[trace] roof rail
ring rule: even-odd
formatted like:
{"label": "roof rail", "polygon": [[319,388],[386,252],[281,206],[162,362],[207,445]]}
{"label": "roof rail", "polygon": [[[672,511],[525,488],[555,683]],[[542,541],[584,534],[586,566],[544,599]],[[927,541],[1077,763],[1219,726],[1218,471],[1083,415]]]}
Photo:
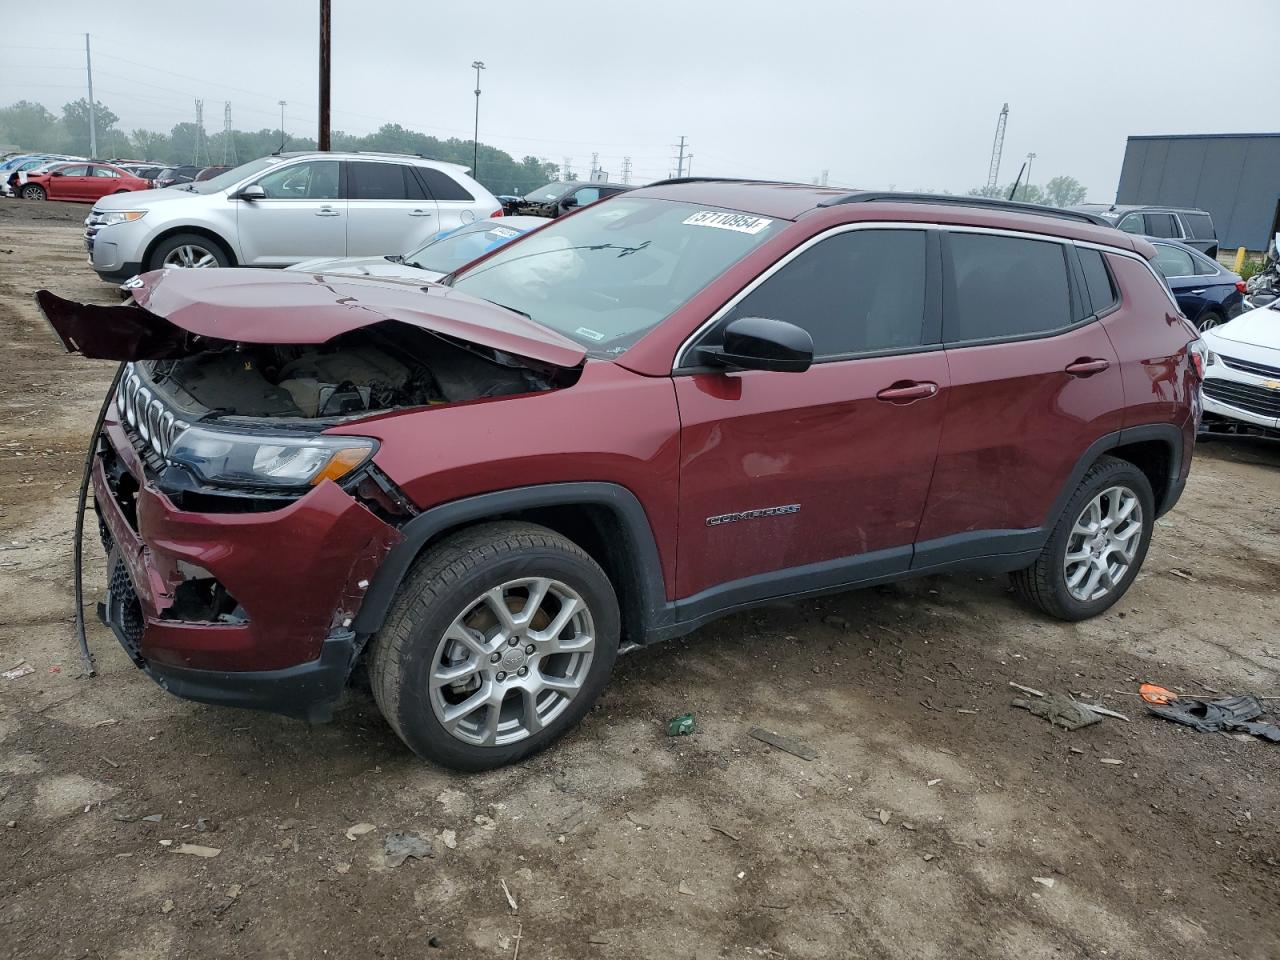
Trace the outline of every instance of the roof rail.
{"label": "roof rail", "polygon": [[822,207],[865,202],[888,202],[944,204],[1007,211],[1084,222],[1096,225],[1112,227],[1104,218],[1093,214],[1030,203],[993,198],[939,194],[859,191],[821,201],[818,205]]}
{"label": "roof rail", "polygon": [[699,176],[686,176],[655,181],[645,185],[649,187],[656,186],[675,185],[693,183],[783,183],[783,181],[775,181],[757,178],[742,178]]}

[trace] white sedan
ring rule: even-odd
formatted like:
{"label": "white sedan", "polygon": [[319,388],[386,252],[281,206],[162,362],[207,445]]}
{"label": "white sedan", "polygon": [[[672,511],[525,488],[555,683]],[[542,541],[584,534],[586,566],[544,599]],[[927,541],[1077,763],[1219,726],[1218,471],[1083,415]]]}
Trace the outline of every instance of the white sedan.
{"label": "white sedan", "polygon": [[1210,433],[1250,433],[1280,437],[1280,301],[1246,312],[1229,322],[1205,331],[1201,335],[1210,352],[1202,391],[1204,414],[1201,430]]}

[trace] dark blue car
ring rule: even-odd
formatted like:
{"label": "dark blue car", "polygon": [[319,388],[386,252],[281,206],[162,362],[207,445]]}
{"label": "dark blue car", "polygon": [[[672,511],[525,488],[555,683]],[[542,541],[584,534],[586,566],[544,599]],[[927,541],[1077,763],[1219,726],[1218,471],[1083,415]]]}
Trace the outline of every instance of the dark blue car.
{"label": "dark blue car", "polygon": [[1178,241],[1147,237],[1157,250],[1154,266],[1165,279],[1184,314],[1200,330],[1207,330],[1231,320],[1242,311],[1245,284],[1240,276],[1228,270],[1206,255]]}

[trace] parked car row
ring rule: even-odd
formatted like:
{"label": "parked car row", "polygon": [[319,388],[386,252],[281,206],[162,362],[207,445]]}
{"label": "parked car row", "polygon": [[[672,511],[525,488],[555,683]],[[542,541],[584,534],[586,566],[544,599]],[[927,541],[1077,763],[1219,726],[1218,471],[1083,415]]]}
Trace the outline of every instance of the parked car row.
{"label": "parked car row", "polygon": [[1099,216],[1109,224],[1127,233],[1163,239],[1179,240],[1212,258],[1217,258],[1219,245],[1211,215],[1203,210],[1148,205],[1082,204],[1072,209]]}
{"label": "parked car row", "polygon": [[565,181],[553,181],[520,197],[505,196],[500,198],[506,215],[528,215],[555,218],[599,200],[633,189],[631,185],[603,182]]}
{"label": "parked car row", "polygon": [[55,200],[85,202],[94,202],[105,196],[152,189],[151,181],[140,178],[119,167],[102,162],[55,162],[41,165],[26,171],[12,173],[6,183],[12,194],[26,200]]}
{"label": "parked car row", "polygon": [[[84,157],[39,154],[10,156],[0,162],[0,191],[3,195],[32,200],[46,199],[91,202],[107,194],[145,189],[161,188],[208,180],[226,171],[229,167],[222,165],[205,166],[187,165],[171,166],[128,160],[91,161]],[[128,184],[50,183],[43,179],[34,180],[37,188],[25,191],[26,184],[37,174],[50,174],[61,169],[59,176],[77,178],[88,176],[128,178]],[[70,161],[90,165],[90,173],[83,174],[57,166]],[[146,181],[145,186],[139,186],[135,181]]]}

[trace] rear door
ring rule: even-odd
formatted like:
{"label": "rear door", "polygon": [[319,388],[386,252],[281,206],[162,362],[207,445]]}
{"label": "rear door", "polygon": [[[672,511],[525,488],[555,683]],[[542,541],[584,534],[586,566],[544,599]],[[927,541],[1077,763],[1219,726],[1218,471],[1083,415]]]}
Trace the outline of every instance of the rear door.
{"label": "rear door", "polygon": [[95,201],[122,188],[122,183],[119,173],[115,169],[101,165],[90,165],[90,175],[85,181],[85,189],[83,199]]}
{"label": "rear door", "polygon": [[310,257],[340,257],[346,255],[346,201],[340,198],[340,164],[338,160],[306,160],[273,167],[253,182],[265,190],[266,198],[256,200],[232,200],[237,206],[236,216],[241,264],[261,266],[286,266]]}
{"label": "rear door", "polygon": [[446,231],[474,221],[481,216],[488,216],[491,210],[477,211],[478,200],[464,185],[444,171],[433,167],[418,166],[412,168],[427,195],[435,201],[439,216],[438,230]]}
{"label": "rear door", "polygon": [[845,583],[906,570],[929,487],[946,401],[948,378],[945,355],[938,344],[940,264],[936,235],[922,229],[842,229],[808,243],[738,297],[696,345],[719,345],[723,326],[737,317],[763,316],[795,323],[812,333],[816,363],[804,373],[699,369],[695,345],[684,349],[674,378],[681,419],[681,510],[679,518],[677,596],[691,597],[713,589],[744,600]]}
{"label": "rear door", "polygon": [[964,557],[1016,552],[1039,545],[1038,534],[1075,466],[1092,443],[1122,426],[1124,401],[1118,358],[1087,294],[1080,261],[1072,244],[1030,235],[954,227],[944,233],[944,338],[951,379],[950,396],[931,493],[921,526],[915,562],[917,568]]}
{"label": "rear door", "polygon": [[437,206],[418,181],[411,165],[386,161],[361,160],[346,162],[347,204],[347,250],[349,256],[373,256],[402,255],[420,246],[440,229]]}

